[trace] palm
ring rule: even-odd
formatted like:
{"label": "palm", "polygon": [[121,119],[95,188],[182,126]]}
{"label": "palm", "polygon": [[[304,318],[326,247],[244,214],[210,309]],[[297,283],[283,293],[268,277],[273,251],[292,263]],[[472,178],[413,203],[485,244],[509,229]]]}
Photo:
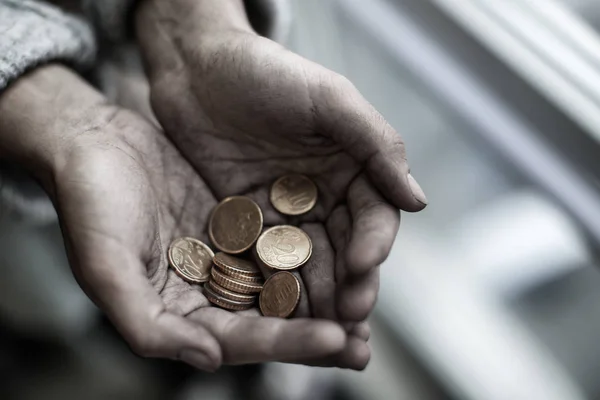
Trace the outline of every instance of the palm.
{"label": "palm", "polygon": [[[273,360],[308,361],[298,355],[308,347],[309,358],[341,350],[343,339],[335,325],[305,320],[288,321],[259,318],[252,311],[243,315],[231,313],[212,307],[197,288],[185,282],[167,267],[166,250],[172,239],[179,236],[192,236],[207,241],[206,230],[207,218],[216,201],[201,179],[161,133],[144,120],[132,113],[118,111],[109,114],[96,130],[103,134],[84,134],[78,137],[70,156],[56,176],[53,196],[60,216],[69,255],[75,273],[82,286],[94,301],[106,311],[117,327],[135,349],[145,355],[179,358],[205,369],[214,369],[222,360],[227,363],[241,363]],[[307,342],[313,334],[324,335],[313,344]],[[297,344],[289,342],[291,336],[297,339]],[[201,356],[188,350],[198,350]]]}
{"label": "palm", "polygon": [[[165,257],[167,247],[173,238],[183,235],[193,236],[205,240],[204,233],[207,215],[216,202],[201,180],[161,135],[141,119],[132,119],[138,126],[129,122],[118,137],[100,141],[92,136],[79,138],[81,150],[73,154],[62,175],[58,177],[57,200],[62,219],[63,228],[68,239],[78,243],[70,243],[72,249],[86,248],[90,251],[83,254],[74,254],[76,273],[85,282],[87,273],[97,274],[105,271],[87,270],[91,266],[79,258],[105,258],[109,260],[122,259],[121,266],[129,265],[134,259],[155,289],[162,295],[166,307],[188,313],[188,307],[198,308],[206,304],[201,296],[195,296],[195,303],[185,305],[180,301],[181,296],[193,288],[168,269]],[[124,279],[126,272],[106,265],[106,273],[119,273],[110,279]],[[108,124],[119,125],[118,116]],[[131,147],[126,143],[136,143],[136,148]]]}
{"label": "palm", "polygon": [[[355,157],[351,157],[325,124],[318,123],[317,114],[328,111],[327,101],[314,99],[335,99],[335,93],[325,93],[328,87],[313,84],[331,79],[331,72],[288,51],[268,40],[242,34],[226,38],[226,44],[215,42],[214,53],[206,52],[188,81],[183,74],[177,79],[170,78],[153,85],[153,105],[158,118],[181,151],[200,173],[218,198],[243,194],[254,198],[262,208],[267,225],[290,223],[301,227],[311,236],[315,250],[309,263],[300,270],[310,301],[301,306],[300,315],[339,320],[363,320],[372,308],[377,292],[378,277],[377,270],[355,282],[353,288],[344,287],[347,270],[346,252],[352,232],[351,214],[358,216],[360,207],[367,205],[367,198],[380,207],[385,203],[371,186]],[[312,178],[319,190],[319,200],[316,207],[306,215],[290,218],[277,213],[269,202],[269,189],[274,180],[287,173],[302,173]],[[387,215],[392,223],[383,233],[392,236],[372,246],[379,254],[395,235],[397,212],[388,206]],[[385,257],[378,254],[368,264],[378,263]],[[360,299],[353,295],[361,291]]]}
{"label": "palm", "polygon": [[[398,211],[384,200],[362,172],[368,165],[378,173],[369,175],[391,189],[389,193],[403,192],[395,198],[406,199],[406,185],[397,185],[395,162],[399,165],[404,161],[402,152],[399,160],[388,162],[386,156],[373,150],[374,137],[359,132],[366,123],[362,116],[352,111],[344,113],[336,109],[341,104],[361,101],[345,93],[346,82],[333,73],[290,52],[269,40],[252,35],[235,34],[217,38],[204,49],[203,56],[187,74],[169,75],[153,82],[153,106],[158,118],[180,150],[206,180],[218,199],[233,195],[245,194],[256,200],[263,209],[266,225],[290,223],[301,227],[311,236],[315,250],[311,259],[300,271],[310,300],[301,305],[299,315],[346,321],[362,321],[372,309],[378,292],[378,265],[386,258],[398,228]],[[269,202],[269,187],[278,177],[289,173],[302,173],[313,179],[319,190],[319,201],[312,211],[300,217],[288,218],[276,212]],[[400,139],[394,133],[393,144]]]}

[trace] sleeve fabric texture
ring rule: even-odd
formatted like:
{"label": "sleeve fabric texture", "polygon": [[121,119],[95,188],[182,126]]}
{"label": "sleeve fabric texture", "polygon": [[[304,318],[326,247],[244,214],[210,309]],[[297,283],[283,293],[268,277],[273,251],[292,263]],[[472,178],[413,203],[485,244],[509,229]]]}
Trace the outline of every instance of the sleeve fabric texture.
{"label": "sleeve fabric texture", "polygon": [[63,12],[58,8],[46,3],[30,0],[0,0],[0,93],[14,80],[31,68],[50,61],[63,61],[81,72],[92,66],[96,52],[96,44],[92,30],[87,23],[75,16]]}
{"label": "sleeve fabric texture", "polygon": [[[39,65],[53,61],[60,61],[83,73],[93,67],[97,48],[93,30],[89,23],[73,15],[63,12],[57,7],[41,1],[25,0],[0,0],[0,95],[14,81],[29,70]],[[55,219],[55,213],[51,204],[39,186],[30,178],[15,166],[0,162],[0,209],[3,214],[15,213],[27,221],[44,224]]]}
{"label": "sleeve fabric texture", "polygon": [[[81,72],[93,69],[95,82],[109,99],[116,92],[115,83],[111,72],[116,68],[140,67],[139,57],[132,43],[131,16],[136,0],[80,0],[87,20],[83,20],[41,0],[0,0],[0,94],[10,83],[29,70],[39,65],[53,61],[63,62]],[[14,212],[21,218],[35,224],[45,224],[55,220],[56,216],[52,205],[40,188],[22,172],[15,172],[15,166],[0,163],[0,210]],[[280,42],[286,40],[291,20],[290,0],[244,0],[250,22],[258,33]],[[97,56],[99,39],[109,44],[109,52],[100,52],[103,57]]]}
{"label": "sleeve fabric texture", "polygon": [[[84,10],[98,30],[102,38],[110,42],[122,42],[130,36],[131,28],[130,19],[131,11],[138,0],[83,0]],[[284,41],[287,36],[291,19],[290,0],[244,0],[249,19],[255,30],[260,34],[271,38],[277,41]]]}

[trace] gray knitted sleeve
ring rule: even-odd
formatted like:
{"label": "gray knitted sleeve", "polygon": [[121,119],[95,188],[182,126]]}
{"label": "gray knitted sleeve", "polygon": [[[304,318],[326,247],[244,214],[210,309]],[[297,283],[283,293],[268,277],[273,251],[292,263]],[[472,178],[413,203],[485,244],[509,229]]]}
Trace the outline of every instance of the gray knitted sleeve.
{"label": "gray knitted sleeve", "polygon": [[40,1],[26,0],[0,0],[0,93],[10,83],[26,71],[38,65],[51,61],[62,61],[79,70],[85,70],[92,65],[96,51],[95,41],[92,30],[85,22],[74,16],[64,13],[56,7]]}
{"label": "gray knitted sleeve", "polygon": [[[88,23],[63,12],[56,7],[41,1],[25,0],[0,0],[0,96],[5,88],[22,74],[38,65],[52,61],[63,61],[81,72],[92,66],[96,52],[96,45],[92,30]],[[52,205],[39,187],[26,175],[16,170],[15,166],[0,162],[0,213],[15,212],[23,219],[44,224],[55,217]]]}
{"label": "gray knitted sleeve", "polygon": [[[104,38],[112,42],[123,41],[130,34],[129,18],[132,7],[139,0],[83,0],[84,8],[89,16]],[[283,41],[287,36],[291,19],[290,0],[245,0],[246,8],[252,24],[259,33],[278,41]]]}

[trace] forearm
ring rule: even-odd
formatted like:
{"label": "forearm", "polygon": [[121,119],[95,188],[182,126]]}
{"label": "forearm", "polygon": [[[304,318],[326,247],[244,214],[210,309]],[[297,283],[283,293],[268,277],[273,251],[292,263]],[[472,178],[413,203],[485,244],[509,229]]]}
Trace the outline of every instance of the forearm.
{"label": "forearm", "polygon": [[104,107],[104,97],[66,67],[51,64],[36,69],[15,81],[7,90],[0,94],[0,157],[17,163],[21,165],[40,180],[44,181],[51,178],[52,172],[60,165],[61,159],[67,152],[75,135],[93,127],[93,121],[85,118],[97,114],[94,110]]}
{"label": "forearm", "polygon": [[192,54],[202,50],[202,42],[214,42],[218,40],[225,40],[228,32],[255,34],[248,20],[242,0],[176,0],[172,1],[158,0],[142,0],[137,8],[135,17],[136,33],[139,42],[147,65],[148,71],[151,76],[159,71],[173,71],[181,68],[187,54]]}
{"label": "forearm", "polygon": [[181,39],[187,36],[222,30],[253,31],[247,17],[243,0],[237,0],[141,0],[137,6],[136,19],[136,26],[138,35],[143,35],[146,30],[154,31],[158,26],[171,36]]}

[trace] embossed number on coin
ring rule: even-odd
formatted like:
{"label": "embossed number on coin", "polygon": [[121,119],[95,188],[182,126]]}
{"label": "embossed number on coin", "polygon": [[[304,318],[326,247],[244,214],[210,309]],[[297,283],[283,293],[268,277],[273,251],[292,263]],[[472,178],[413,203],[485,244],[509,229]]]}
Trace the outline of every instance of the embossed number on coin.
{"label": "embossed number on coin", "polygon": [[308,235],[302,230],[296,227],[285,225],[280,225],[268,229],[258,238],[256,250],[259,257],[260,261],[270,268],[282,270],[289,270],[297,268],[307,262],[312,253],[312,244]]}
{"label": "embossed number on coin", "polygon": [[225,199],[215,207],[210,219],[209,228],[209,234],[212,242],[218,249],[226,253],[235,254],[241,253],[249,249],[254,243],[260,234],[263,224],[263,216],[259,207],[254,201],[247,197],[241,196],[233,196]]}
{"label": "embossed number on coin", "polygon": [[270,195],[270,200],[275,209],[286,215],[300,215],[308,212],[315,206],[317,199],[318,193],[316,185],[307,177],[303,175],[296,174],[292,175],[287,175],[280,178],[272,185]]}
{"label": "embossed number on coin", "polygon": [[169,247],[168,256],[170,264],[181,277],[186,280],[193,283],[201,283],[206,282],[209,278],[212,265],[212,259],[214,255],[211,249],[204,243],[196,239],[195,238],[179,238],[174,240]]}
{"label": "embossed number on coin", "polygon": [[292,314],[298,305],[300,298],[300,284],[298,280],[291,272],[279,272],[273,275],[266,281],[259,298],[260,310],[264,316],[286,318]]}

